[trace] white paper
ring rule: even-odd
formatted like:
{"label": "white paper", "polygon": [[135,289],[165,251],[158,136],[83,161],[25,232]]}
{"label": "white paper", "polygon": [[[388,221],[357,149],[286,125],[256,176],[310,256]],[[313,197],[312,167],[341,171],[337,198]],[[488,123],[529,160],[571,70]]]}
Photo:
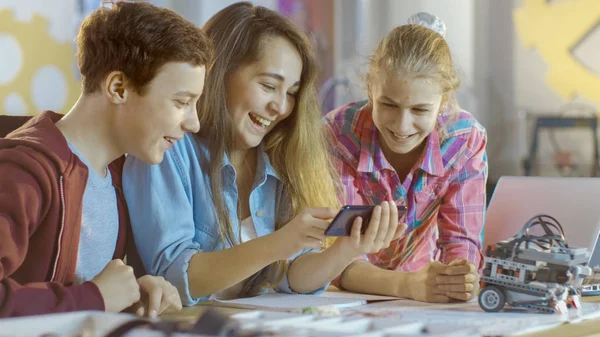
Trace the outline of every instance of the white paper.
{"label": "white paper", "polygon": [[[83,311],[81,312],[42,315],[14,318],[5,318],[0,320],[0,337],[8,336],[15,337],[25,337],[40,336],[46,334],[51,334],[59,336],[74,336],[78,335],[85,324],[90,324],[94,332],[94,336],[104,336],[114,328],[128,321],[137,318],[129,314],[115,314],[92,311]],[[85,321],[89,318],[92,319],[91,324]]]}
{"label": "white paper", "polygon": [[332,306],[339,309],[344,308],[359,306],[367,303],[367,300],[355,297],[345,297],[338,295],[331,296],[319,295],[307,295],[291,294],[269,293],[253,297],[236,299],[232,300],[214,300],[220,305],[250,309],[280,311],[296,311],[310,307],[317,307]]}

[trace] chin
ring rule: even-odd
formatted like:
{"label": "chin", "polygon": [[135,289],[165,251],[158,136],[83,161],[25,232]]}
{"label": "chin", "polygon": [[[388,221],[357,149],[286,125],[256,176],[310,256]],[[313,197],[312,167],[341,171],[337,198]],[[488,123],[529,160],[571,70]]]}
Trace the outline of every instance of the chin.
{"label": "chin", "polygon": [[417,148],[417,146],[411,145],[406,145],[402,146],[397,145],[390,147],[390,150],[395,153],[398,154],[407,154],[413,151]]}
{"label": "chin", "polygon": [[249,137],[244,139],[245,146],[248,148],[253,148],[258,147],[264,138],[253,137]]}
{"label": "chin", "polygon": [[148,161],[150,163],[148,164],[156,165],[154,164],[159,164],[163,161],[164,157],[164,152],[160,152],[152,157],[152,159]]}
{"label": "chin", "polygon": [[157,153],[144,153],[143,156],[135,156],[139,159],[151,165],[159,164],[163,161],[164,157],[164,152],[160,151],[155,152]]}

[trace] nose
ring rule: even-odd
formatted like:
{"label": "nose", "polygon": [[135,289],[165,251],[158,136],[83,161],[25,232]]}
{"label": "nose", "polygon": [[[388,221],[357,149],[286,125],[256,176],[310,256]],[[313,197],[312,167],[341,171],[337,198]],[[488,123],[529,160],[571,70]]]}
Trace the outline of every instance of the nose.
{"label": "nose", "polygon": [[279,115],[284,115],[288,112],[288,108],[289,102],[287,99],[287,94],[284,93],[283,95],[279,95],[275,98],[269,103],[269,108],[274,112]]}
{"label": "nose", "polygon": [[183,122],[182,127],[182,128],[184,132],[196,133],[200,130],[200,124],[196,106],[195,104],[189,109],[187,109],[186,113],[186,117]]}
{"label": "nose", "polygon": [[396,130],[401,133],[410,133],[412,129],[413,121],[413,116],[410,110],[411,109],[403,109],[398,115],[396,119],[394,122],[395,130]]}

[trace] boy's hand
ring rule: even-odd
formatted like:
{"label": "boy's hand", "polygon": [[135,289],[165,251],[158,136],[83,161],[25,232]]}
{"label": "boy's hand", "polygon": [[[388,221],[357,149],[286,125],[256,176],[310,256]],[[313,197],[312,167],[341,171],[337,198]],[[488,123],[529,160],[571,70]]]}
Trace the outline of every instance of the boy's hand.
{"label": "boy's hand", "polygon": [[129,307],[140,300],[140,288],[133,272],[133,268],[124,264],[122,260],[117,259],[109,262],[106,266],[92,281],[99,289],[105,304],[105,310],[108,312],[119,312]]}

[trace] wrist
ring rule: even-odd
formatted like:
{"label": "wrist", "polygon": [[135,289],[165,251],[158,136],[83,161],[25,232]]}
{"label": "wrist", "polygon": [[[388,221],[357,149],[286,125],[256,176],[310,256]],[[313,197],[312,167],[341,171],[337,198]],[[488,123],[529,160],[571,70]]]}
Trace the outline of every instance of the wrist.
{"label": "wrist", "polygon": [[328,250],[331,250],[337,254],[337,256],[343,257],[349,260],[350,262],[354,260],[358,257],[364,254],[358,250],[353,248],[349,238],[340,237],[330,246]]}
{"label": "wrist", "polygon": [[350,250],[346,249],[339,239],[321,253],[325,255],[329,258],[334,259],[338,264],[342,265],[347,266],[353,262],[357,256],[361,255]]}
{"label": "wrist", "polygon": [[285,241],[279,234],[281,230],[277,230],[267,235],[258,238],[261,242],[261,246],[266,248],[271,256],[277,261],[281,260],[285,260],[289,258],[290,254],[288,254],[289,247],[287,247]]}
{"label": "wrist", "polygon": [[414,272],[400,271],[391,271],[393,274],[393,280],[391,280],[391,284],[395,284],[396,286],[394,292],[395,296],[404,298],[413,299],[413,295],[411,291],[411,285],[414,280]]}

